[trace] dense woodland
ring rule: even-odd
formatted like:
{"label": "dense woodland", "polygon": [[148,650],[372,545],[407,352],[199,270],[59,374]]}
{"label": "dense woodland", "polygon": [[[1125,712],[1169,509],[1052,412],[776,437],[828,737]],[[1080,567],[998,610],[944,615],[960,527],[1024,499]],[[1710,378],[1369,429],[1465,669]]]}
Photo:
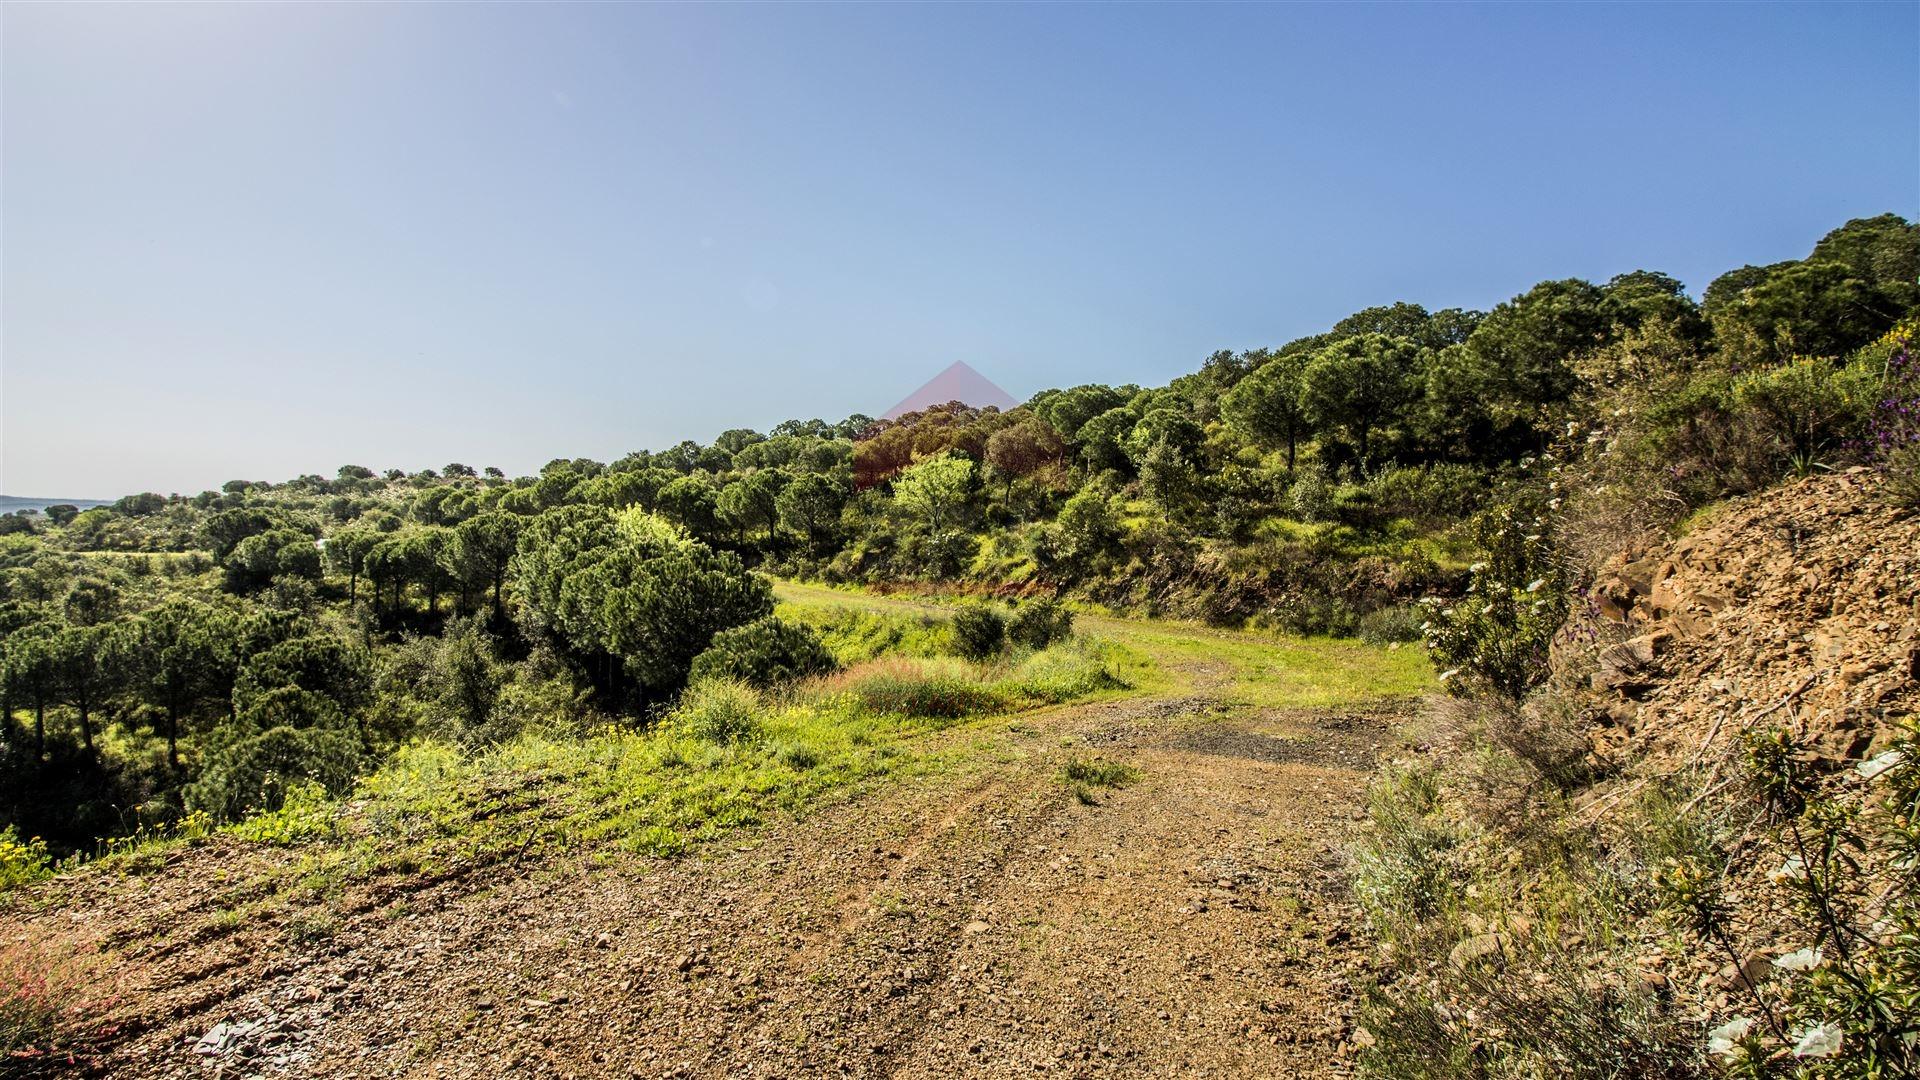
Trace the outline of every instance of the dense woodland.
{"label": "dense woodland", "polygon": [[[1521,604],[1483,606],[1481,623],[1434,625],[1419,600],[1464,594],[1472,567],[1517,519],[1559,504],[1551,486],[1585,474],[1590,491],[1632,493],[1633,514],[1666,516],[1790,476],[1862,461],[1913,484],[1920,377],[1909,368],[1902,327],[1920,300],[1920,229],[1889,214],[1845,223],[1800,260],[1730,270],[1694,300],[1673,277],[1651,271],[1541,282],[1484,313],[1399,302],[1358,312],[1319,334],[1265,349],[1218,353],[1162,388],[1092,385],[1043,392],[1009,412],[952,405],[891,420],[798,420],[602,462],[559,458],[527,478],[456,464],[410,472],[352,465],[279,483],[238,480],[196,495],[134,494],[107,506],[0,517],[0,826],[67,854],[198,811],[226,820],[275,805],[297,781],[341,792],[395,749],[424,737],[478,747],[528,729],[580,732],[609,721],[644,724],[679,693],[722,632],[745,666],[808,652],[807,634],[774,621],[768,575],[1066,600],[1292,632],[1415,641],[1424,623],[1444,666],[1491,687],[1524,688],[1557,618]],[[1513,580],[1541,565],[1577,584],[1580,536],[1551,553],[1529,535]]]}

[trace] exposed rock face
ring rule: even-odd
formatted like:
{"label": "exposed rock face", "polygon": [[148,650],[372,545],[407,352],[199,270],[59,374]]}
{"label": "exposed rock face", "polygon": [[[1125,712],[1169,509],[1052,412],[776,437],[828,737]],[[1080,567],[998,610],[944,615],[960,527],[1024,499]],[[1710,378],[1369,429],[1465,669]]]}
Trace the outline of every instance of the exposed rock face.
{"label": "exposed rock face", "polygon": [[1660,761],[1691,756],[1707,743],[1759,724],[1788,726],[1827,758],[1859,757],[1890,737],[1896,720],[1920,710],[1920,518],[1888,508],[1875,498],[1876,476],[1861,469],[1847,474],[1810,478],[1718,507],[1683,537],[1662,550],[1624,553],[1613,561],[1590,591],[1589,621],[1602,642],[1590,683],[1602,697],[1603,718],[1593,734],[1596,748],[1609,755],[1626,750]]}

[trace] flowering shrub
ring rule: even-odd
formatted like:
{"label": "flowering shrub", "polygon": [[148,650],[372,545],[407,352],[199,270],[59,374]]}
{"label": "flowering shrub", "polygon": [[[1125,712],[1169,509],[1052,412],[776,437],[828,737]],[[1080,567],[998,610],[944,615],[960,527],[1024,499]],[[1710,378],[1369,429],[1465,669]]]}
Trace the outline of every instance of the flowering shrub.
{"label": "flowering shrub", "polygon": [[1478,541],[1486,556],[1470,568],[1470,582],[1465,597],[1451,603],[1428,599],[1429,617],[1422,627],[1430,654],[1443,670],[1442,679],[1451,693],[1465,694],[1485,689],[1516,700],[1546,676],[1549,647],[1567,612],[1563,572],[1553,553],[1549,520],[1555,499],[1535,504],[1528,500],[1517,500],[1492,507],[1479,520]]}
{"label": "flowering shrub", "polygon": [[49,874],[52,868],[52,861],[45,842],[39,838],[22,841],[13,828],[0,829],[0,892],[31,882]]}
{"label": "flowering shrub", "polygon": [[[1768,877],[1788,889],[1809,941],[1771,960],[1771,977],[1759,982],[1742,975],[1751,1009],[1709,1032],[1707,1049],[1729,1072],[1750,1077],[1826,1076],[1868,1079],[1920,1075],[1920,866],[1920,741],[1910,733],[1889,751],[1856,766],[1852,793],[1812,774],[1802,747],[1784,731],[1765,731],[1746,736],[1746,761],[1755,796],[1792,854]],[[1695,931],[1728,947],[1728,915],[1718,901],[1718,875],[1706,875],[1694,889],[1675,889],[1672,869],[1662,880],[1670,903],[1683,912]]]}
{"label": "flowering shrub", "polygon": [[1870,355],[1883,351],[1887,354],[1881,369],[1881,391],[1872,411],[1869,429],[1871,449],[1882,455],[1890,455],[1900,449],[1920,442],[1920,364],[1916,364],[1912,355],[1913,340],[1919,324],[1909,322],[1898,326],[1867,351]]}
{"label": "flowering shrub", "polygon": [[1920,366],[1911,355],[1916,324],[1907,323],[1895,328],[1874,349],[1884,349],[1887,355],[1882,367],[1882,388],[1872,414],[1869,438],[1870,448],[1881,457],[1886,481],[1886,496],[1893,504],[1909,509],[1920,509]]}
{"label": "flowering shrub", "polygon": [[56,1054],[64,1056],[83,1054],[88,1044],[108,1033],[99,1018],[115,1003],[101,971],[47,945],[13,944],[0,946],[0,1070]]}

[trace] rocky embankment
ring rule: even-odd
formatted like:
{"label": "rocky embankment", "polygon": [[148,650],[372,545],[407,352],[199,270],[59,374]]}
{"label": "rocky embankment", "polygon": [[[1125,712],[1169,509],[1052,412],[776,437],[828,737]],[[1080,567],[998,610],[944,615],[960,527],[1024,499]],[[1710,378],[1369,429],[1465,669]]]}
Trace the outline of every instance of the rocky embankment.
{"label": "rocky embankment", "polygon": [[1590,591],[1587,621],[1600,645],[1591,683],[1602,705],[1589,735],[1598,756],[1658,769],[1683,764],[1755,725],[1785,726],[1822,757],[1838,762],[1874,753],[1920,705],[1920,519],[1887,506],[1877,497],[1874,473],[1859,470],[1806,479],[1718,507],[1671,545],[1617,556]]}

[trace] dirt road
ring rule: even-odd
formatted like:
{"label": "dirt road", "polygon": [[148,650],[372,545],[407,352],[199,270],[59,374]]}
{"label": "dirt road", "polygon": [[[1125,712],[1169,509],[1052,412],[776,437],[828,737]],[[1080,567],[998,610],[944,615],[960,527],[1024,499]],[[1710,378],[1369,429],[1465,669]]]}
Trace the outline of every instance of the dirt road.
{"label": "dirt road", "polygon": [[[367,888],[346,898],[340,923],[315,936],[284,925],[246,925],[208,942],[164,929],[191,926],[230,851],[196,849],[144,883],[77,894],[58,910],[0,915],[0,938],[52,930],[115,944],[121,956],[124,1031],[95,1070],[110,1076],[546,1077],[863,1075],[868,1076],[1138,1075],[1345,1076],[1350,1055],[1352,986],[1367,952],[1342,883],[1339,849],[1358,816],[1375,755],[1399,717],[1393,704],[1312,709],[1245,704],[1246,656],[1262,656],[1257,639],[1239,634],[1234,661],[1221,660],[1199,632],[1097,620],[1092,627],[1152,653],[1170,678],[1162,692],[987,721],[927,737],[969,747],[954,766],[888,784],[812,815],[744,832],[696,857],[631,865],[579,855],[404,890]],[[1065,762],[1093,758],[1131,765],[1139,779],[1080,798],[1059,776]]]}

